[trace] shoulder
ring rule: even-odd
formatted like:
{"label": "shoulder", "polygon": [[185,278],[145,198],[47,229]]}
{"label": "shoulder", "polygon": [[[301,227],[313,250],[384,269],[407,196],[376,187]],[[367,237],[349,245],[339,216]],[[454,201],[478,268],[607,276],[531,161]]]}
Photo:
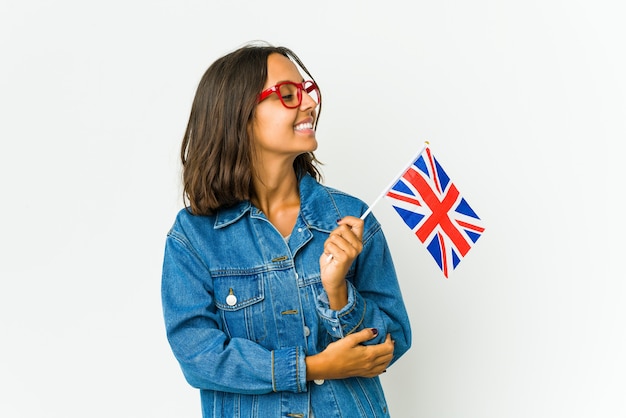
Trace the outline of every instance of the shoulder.
{"label": "shoulder", "polygon": [[214,214],[206,215],[194,214],[189,207],[184,208],[179,211],[177,215],[174,223],[169,232],[170,235],[179,235],[181,234],[190,238],[194,236],[201,236],[206,238],[219,231],[228,230],[226,227],[232,224],[237,224],[239,219],[244,218],[246,213],[250,211],[252,207],[250,201],[242,201],[235,205],[230,207],[217,210]]}
{"label": "shoulder", "polygon": [[305,175],[300,182],[300,192],[302,209],[319,215],[326,214],[333,218],[333,223],[339,217],[350,215],[359,217],[366,209],[366,204],[358,198],[350,194],[332,187],[324,185],[320,183],[309,175]]}
{"label": "shoulder", "polygon": [[215,222],[215,216],[197,215],[193,214],[190,208],[186,207],[178,211],[173,224],[167,234],[169,238],[184,242],[187,242],[195,236],[208,229],[212,229]]}
{"label": "shoulder", "polygon": [[[351,194],[333,187],[321,184],[311,177],[305,176],[301,181],[302,214],[310,224],[319,226],[320,228],[331,230],[336,228],[336,221],[346,216],[350,216],[359,217],[364,214],[368,207],[364,201],[357,197]],[[365,220],[365,230],[367,235],[375,233],[381,228],[374,215],[370,213]]]}
{"label": "shoulder", "polygon": [[196,226],[202,224],[211,223],[215,221],[215,216],[205,215],[197,215],[193,213],[189,207],[185,207],[180,210],[177,214],[175,220],[174,227],[185,227]]}
{"label": "shoulder", "polygon": [[325,185],[321,185],[329,195],[330,197],[340,209],[346,210],[353,213],[346,213],[346,215],[357,216],[357,217],[363,214],[367,209],[367,204],[362,200],[358,197],[344,191]]}

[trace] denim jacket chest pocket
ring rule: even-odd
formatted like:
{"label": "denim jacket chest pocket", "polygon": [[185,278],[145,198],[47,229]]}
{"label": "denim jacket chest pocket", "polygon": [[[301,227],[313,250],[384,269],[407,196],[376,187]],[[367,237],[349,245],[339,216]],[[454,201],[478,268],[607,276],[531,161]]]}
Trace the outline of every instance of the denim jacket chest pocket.
{"label": "denim jacket chest pocket", "polygon": [[225,274],[221,271],[219,276],[214,276],[214,300],[220,314],[224,329],[230,338],[244,338],[254,341],[259,342],[265,339],[267,335],[265,323],[265,302],[264,282],[262,273],[248,274],[239,271]]}

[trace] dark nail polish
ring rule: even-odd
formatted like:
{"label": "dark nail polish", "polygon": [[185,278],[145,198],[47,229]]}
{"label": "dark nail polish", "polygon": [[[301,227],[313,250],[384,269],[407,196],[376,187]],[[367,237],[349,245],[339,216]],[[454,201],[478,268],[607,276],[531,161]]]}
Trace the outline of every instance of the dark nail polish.
{"label": "dark nail polish", "polygon": [[373,335],[376,336],[378,335],[378,330],[375,328],[371,328]]}

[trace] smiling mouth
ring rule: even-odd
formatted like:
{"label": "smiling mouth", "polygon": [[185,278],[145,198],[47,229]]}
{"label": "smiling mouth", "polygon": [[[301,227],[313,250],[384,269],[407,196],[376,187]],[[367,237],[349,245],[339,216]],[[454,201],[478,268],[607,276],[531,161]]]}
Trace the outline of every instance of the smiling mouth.
{"label": "smiling mouth", "polygon": [[305,123],[301,123],[295,126],[295,129],[296,131],[301,130],[313,129],[313,124],[310,122],[303,122]]}

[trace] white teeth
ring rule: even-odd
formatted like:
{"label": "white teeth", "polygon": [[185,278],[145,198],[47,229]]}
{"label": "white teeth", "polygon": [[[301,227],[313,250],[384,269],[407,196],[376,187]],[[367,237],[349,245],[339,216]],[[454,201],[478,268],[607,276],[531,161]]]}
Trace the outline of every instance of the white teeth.
{"label": "white teeth", "polygon": [[313,128],[313,124],[309,122],[305,123],[302,123],[298,125],[295,126],[295,129],[298,130],[311,129]]}

